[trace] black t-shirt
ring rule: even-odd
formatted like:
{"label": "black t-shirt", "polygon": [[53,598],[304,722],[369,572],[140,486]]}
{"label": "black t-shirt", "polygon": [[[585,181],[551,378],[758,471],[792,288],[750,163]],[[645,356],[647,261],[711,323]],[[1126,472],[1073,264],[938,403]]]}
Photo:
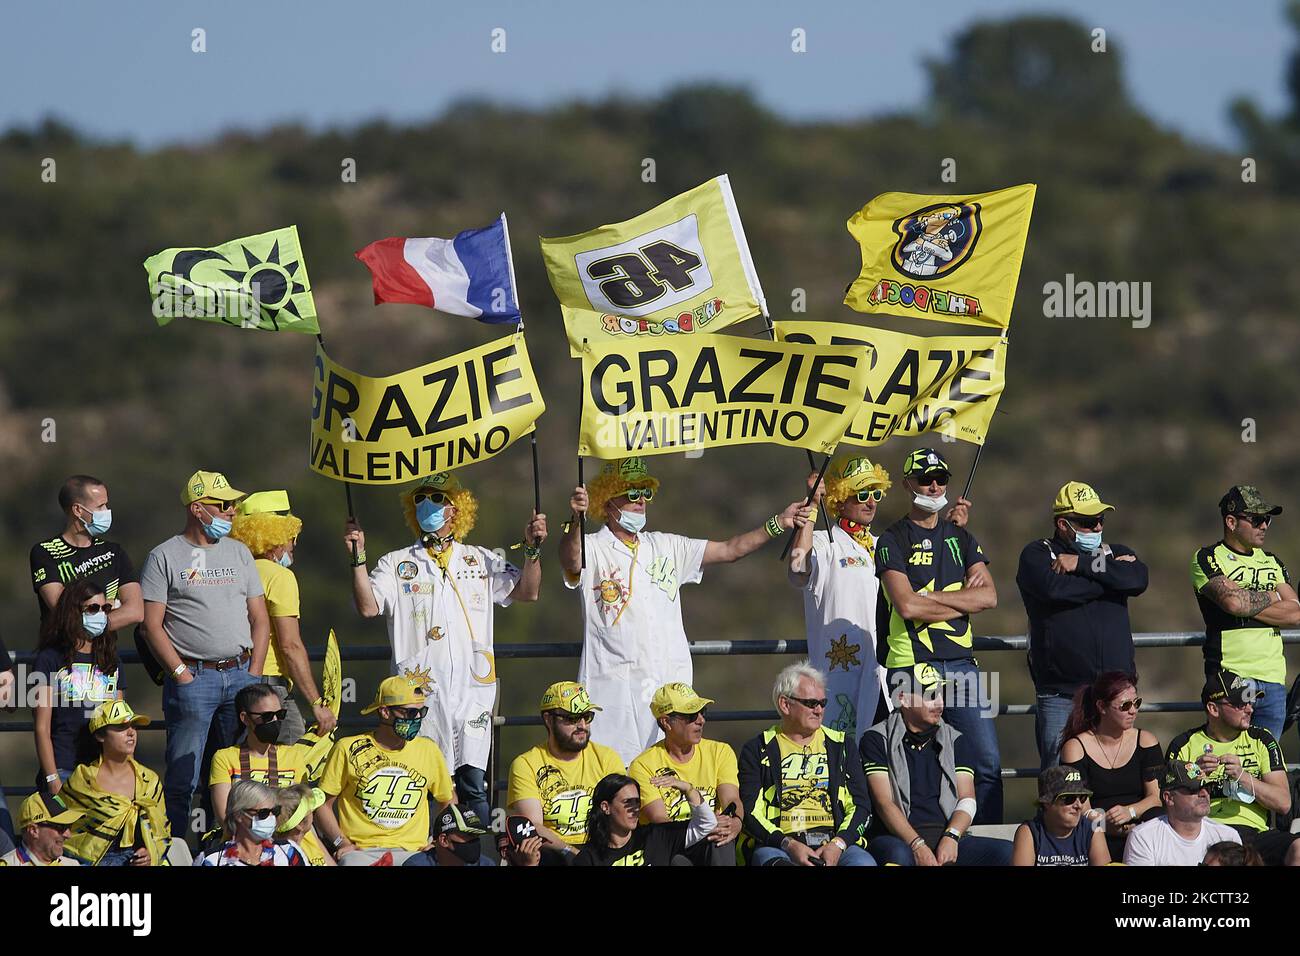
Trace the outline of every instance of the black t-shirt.
{"label": "black t-shirt", "polygon": [[[876,570],[878,577],[891,570],[905,574],[914,591],[936,592],[961,589],[967,568],[978,562],[988,563],[977,540],[964,529],[940,518],[934,528],[924,528],[905,516],[886,529],[878,538],[875,552]],[[927,624],[904,619],[895,610],[882,585],[877,605],[877,648],[885,666],[891,668],[909,667],[922,662],[970,659],[973,655],[973,638],[968,614],[947,621]]]}
{"label": "black t-shirt", "polygon": [[32,546],[29,558],[33,587],[36,592],[42,623],[48,615],[48,608],[39,595],[40,588],[47,583],[56,582],[66,585],[84,578],[95,582],[110,601],[117,599],[119,587],[127,583],[138,583],[138,574],[121,544],[94,537],[91,545],[82,548],[71,545],[60,535]]}
{"label": "black t-shirt", "polygon": [[[948,818],[942,811],[940,800],[942,775],[938,751],[933,737],[920,748],[905,740],[904,751],[907,759],[910,795],[909,823],[916,829],[936,827],[941,830],[947,826]],[[889,772],[889,763],[884,735],[869,730],[863,736],[860,743],[861,758],[867,778],[876,773]],[[973,774],[975,755],[971,742],[965,735],[957,734],[954,744],[954,766],[957,771]],[[882,822],[879,832],[884,832],[882,819],[878,814],[876,819]]]}
{"label": "black t-shirt", "polygon": [[113,674],[105,674],[95,665],[93,653],[74,653],[72,668],[68,667],[64,655],[51,647],[37,653],[32,672],[44,675],[44,680],[53,690],[51,717],[51,738],[57,768],[72,770],[79,763],[91,762],[99,752],[88,732],[89,719],[97,705],[116,699],[117,692],[125,689],[120,665]]}
{"label": "black t-shirt", "polygon": [[0,637],[0,673],[10,670],[13,665],[8,650],[5,645],[2,637]]}
{"label": "black t-shirt", "polygon": [[687,850],[685,846],[687,823],[683,821],[658,824],[641,824],[631,835],[627,843],[621,848],[598,848],[589,843],[574,860],[574,866],[669,866],[675,855],[685,855],[695,866],[704,865],[703,858],[711,844],[706,840],[702,840]]}

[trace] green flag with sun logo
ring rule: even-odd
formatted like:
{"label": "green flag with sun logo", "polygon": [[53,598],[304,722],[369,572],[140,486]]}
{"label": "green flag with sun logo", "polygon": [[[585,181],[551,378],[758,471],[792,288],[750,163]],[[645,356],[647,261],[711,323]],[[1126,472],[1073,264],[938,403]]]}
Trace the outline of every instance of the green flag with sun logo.
{"label": "green flag with sun logo", "polygon": [[219,322],[242,328],[320,333],[317,316],[296,225],[240,239],[209,248],[169,248],[147,259],[144,264],[148,275],[154,315],[160,326],[180,317]]}

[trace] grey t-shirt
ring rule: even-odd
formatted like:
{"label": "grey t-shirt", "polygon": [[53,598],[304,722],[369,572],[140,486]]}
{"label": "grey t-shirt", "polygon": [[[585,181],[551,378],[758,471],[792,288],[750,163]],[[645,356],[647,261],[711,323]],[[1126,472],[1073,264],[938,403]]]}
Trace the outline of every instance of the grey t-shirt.
{"label": "grey t-shirt", "polygon": [[265,594],[252,554],[244,544],[227,537],[208,547],[196,546],[179,534],[156,546],[149,554],[143,566],[140,583],[144,600],[166,604],[163,626],[180,657],[201,660],[218,660],[236,656],[253,645],[246,600]]}

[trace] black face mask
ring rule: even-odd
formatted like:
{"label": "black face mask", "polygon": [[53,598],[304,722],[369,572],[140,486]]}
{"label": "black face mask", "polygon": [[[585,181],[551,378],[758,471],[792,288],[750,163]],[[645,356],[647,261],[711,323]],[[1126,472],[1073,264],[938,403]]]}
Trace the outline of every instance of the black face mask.
{"label": "black face mask", "polygon": [[475,865],[479,862],[481,855],[481,840],[477,836],[463,843],[454,843],[450,851],[466,865]]}
{"label": "black face mask", "polygon": [[265,743],[276,743],[280,732],[281,721],[277,720],[272,720],[265,723],[259,724],[254,727],[253,731],[258,740]]}

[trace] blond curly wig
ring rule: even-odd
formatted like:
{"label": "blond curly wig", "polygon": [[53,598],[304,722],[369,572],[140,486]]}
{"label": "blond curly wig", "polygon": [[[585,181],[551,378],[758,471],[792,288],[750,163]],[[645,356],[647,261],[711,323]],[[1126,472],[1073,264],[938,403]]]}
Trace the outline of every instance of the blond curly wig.
{"label": "blond curly wig", "polygon": [[451,536],[463,543],[474,526],[476,520],[478,505],[476,497],[467,489],[460,487],[452,491],[436,488],[426,483],[420,483],[400,494],[406,525],[419,537],[425,533],[416,519],[414,497],[417,492],[422,490],[443,491],[450,500],[450,504],[455,508],[455,513],[449,524],[442,529],[442,534]]}
{"label": "blond curly wig", "polygon": [[263,556],[275,548],[288,543],[299,535],[303,525],[302,520],[294,516],[266,512],[247,515],[237,515],[232,522],[231,537],[245,544],[254,556]]}
{"label": "blond curly wig", "polygon": [[859,470],[847,478],[839,477],[851,459],[847,458],[833,462],[827,472],[825,503],[828,512],[833,515],[837,515],[840,504],[858,491],[867,488],[879,488],[883,493],[893,486],[887,471],[880,465],[867,463],[870,467],[865,470]]}

